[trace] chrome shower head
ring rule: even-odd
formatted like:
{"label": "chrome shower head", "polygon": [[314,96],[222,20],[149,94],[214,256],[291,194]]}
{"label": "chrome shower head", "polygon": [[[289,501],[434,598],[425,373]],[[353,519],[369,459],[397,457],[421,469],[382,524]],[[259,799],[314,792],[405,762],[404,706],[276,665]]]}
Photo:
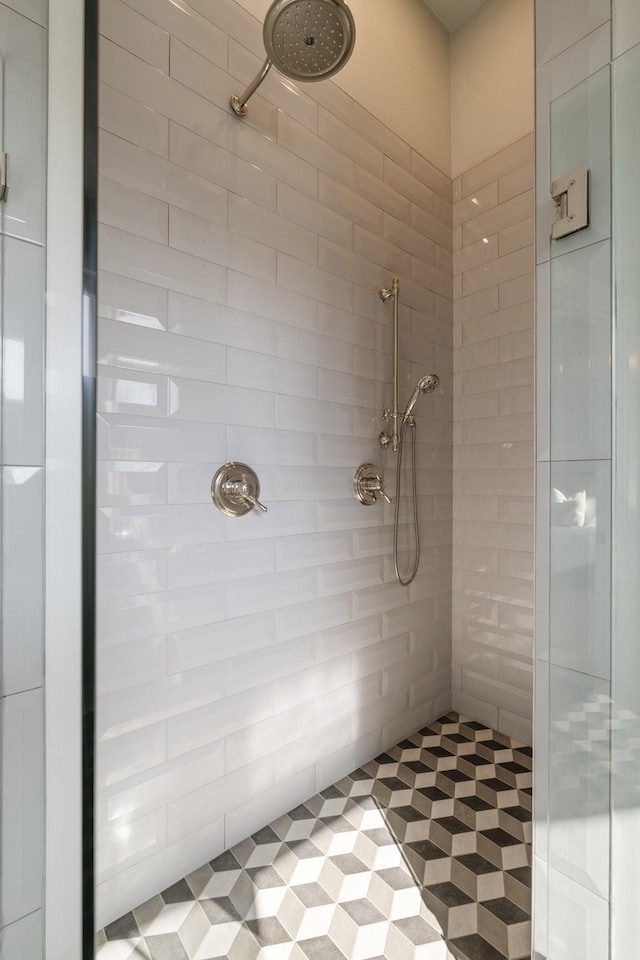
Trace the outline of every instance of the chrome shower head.
{"label": "chrome shower head", "polygon": [[246,103],[267,75],[272,65],[287,78],[300,81],[318,81],[331,77],[343,67],[351,55],[355,42],[355,25],[353,17],[344,0],[275,0],[266,14],[263,31],[263,38],[267,55],[267,59],[260,72],[242,97],[231,97],[231,107],[238,116],[247,115]]}
{"label": "chrome shower head", "polygon": [[436,390],[440,383],[440,379],[438,375],[434,374],[427,374],[419,380],[413,393],[408,403],[402,418],[403,425],[411,415],[421,393],[430,393]]}
{"label": "chrome shower head", "polygon": [[440,385],[440,377],[436,374],[427,374],[418,383],[418,389],[423,393],[429,393],[434,391]]}

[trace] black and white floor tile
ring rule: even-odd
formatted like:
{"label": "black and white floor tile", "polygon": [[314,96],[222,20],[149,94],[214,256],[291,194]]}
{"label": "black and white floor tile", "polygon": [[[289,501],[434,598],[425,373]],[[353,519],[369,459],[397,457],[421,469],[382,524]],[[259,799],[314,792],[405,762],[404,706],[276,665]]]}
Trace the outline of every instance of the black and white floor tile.
{"label": "black and white floor tile", "polygon": [[389,750],[105,928],[97,937],[97,960],[506,960],[530,958],[531,748],[452,712]]}

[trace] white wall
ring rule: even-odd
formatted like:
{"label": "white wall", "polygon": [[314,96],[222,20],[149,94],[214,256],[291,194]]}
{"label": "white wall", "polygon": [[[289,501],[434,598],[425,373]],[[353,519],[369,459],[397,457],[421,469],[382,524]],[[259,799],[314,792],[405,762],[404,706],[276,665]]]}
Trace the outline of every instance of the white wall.
{"label": "white wall", "polygon": [[[336,84],[446,174],[450,175],[451,152],[450,34],[421,0],[347,0],[356,22],[357,34],[356,46],[350,61],[334,79]],[[243,6],[262,22],[272,0],[240,0]]]}
{"label": "white wall", "polygon": [[[272,74],[241,121],[229,113],[228,95],[250,79],[260,61],[260,24],[232,0],[193,0],[187,10],[167,0],[103,0],[101,57],[99,433],[98,922],[112,920],[448,708],[450,695],[452,252],[450,180],[331,81],[295,90]],[[392,566],[392,508],[360,506],[351,491],[354,468],[369,459],[384,465],[392,494],[394,457],[379,450],[380,412],[391,401],[391,312],[375,293],[395,272],[401,277],[402,402],[421,374],[435,368],[443,379],[443,392],[420,401],[418,467],[423,546],[421,573],[409,590],[396,585]],[[209,488],[214,470],[227,459],[245,460],[258,470],[268,514],[228,520],[211,504]]]}
{"label": "white wall", "polygon": [[[2,208],[0,228],[1,274],[1,423],[0,472],[2,525],[0,683],[0,778],[3,792],[0,810],[0,954],[7,960],[43,957],[45,842],[44,816],[45,786],[44,751],[44,571],[43,567],[45,466],[44,421],[44,383],[47,136],[47,0],[26,4],[11,0],[0,5],[0,57],[3,65],[0,140],[9,157],[10,189]],[[80,729],[80,711],[74,720]]]}
{"label": "white wall", "polygon": [[452,34],[451,57],[451,132],[451,176],[455,177],[529,134],[534,128],[534,85],[533,0],[490,0]]}
{"label": "white wall", "polygon": [[534,462],[534,256],[533,137],[531,133],[454,181],[454,486],[452,643],[453,647],[453,705],[457,709],[527,743],[531,741],[533,632]]}

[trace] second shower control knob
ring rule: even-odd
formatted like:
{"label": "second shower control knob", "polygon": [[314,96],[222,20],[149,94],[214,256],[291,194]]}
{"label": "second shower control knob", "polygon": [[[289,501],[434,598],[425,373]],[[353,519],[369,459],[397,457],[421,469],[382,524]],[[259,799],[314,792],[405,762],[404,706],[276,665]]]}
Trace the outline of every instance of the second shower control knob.
{"label": "second shower control knob", "polygon": [[385,492],[382,473],[378,467],[370,463],[365,463],[358,468],[354,476],[354,492],[357,499],[364,505],[372,505],[377,502],[380,498],[384,499],[387,503],[391,503],[391,500]]}

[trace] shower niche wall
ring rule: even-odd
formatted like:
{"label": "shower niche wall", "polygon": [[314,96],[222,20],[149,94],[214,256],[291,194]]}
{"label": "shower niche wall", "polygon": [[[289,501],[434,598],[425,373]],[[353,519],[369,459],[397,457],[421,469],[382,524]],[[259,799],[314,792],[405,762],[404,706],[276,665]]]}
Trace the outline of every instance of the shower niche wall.
{"label": "shower niche wall", "polygon": [[[528,344],[499,341],[526,329],[527,273],[530,138],[470,169],[457,182],[455,223],[447,128],[430,153],[423,127],[404,112],[374,117],[375,98],[355,93],[367,71],[378,71],[379,36],[363,3],[351,3],[358,39],[340,86],[332,80],[298,85],[271,69],[240,119],[231,111],[228,98],[250,86],[265,60],[260,10],[228,0],[102,0],[100,41],[98,449],[97,920],[100,927],[115,920],[451,709],[453,508],[498,507],[498,497],[526,500],[531,491],[488,490],[496,475],[465,477],[466,490],[454,490],[454,395],[462,413],[463,368],[454,375],[454,347],[470,347],[469,328],[502,324],[495,336],[479,334],[465,361],[505,380],[499,389],[532,388],[531,379],[507,383]],[[393,559],[394,502],[364,507],[353,495],[353,477],[360,463],[381,467],[386,491],[394,501],[396,454],[378,443],[392,399],[393,313],[377,292],[399,278],[400,410],[424,374],[436,372],[441,384],[417,404],[416,472],[422,553],[418,575],[406,589],[396,582]],[[229,460],[254,468],[268,512],[227,518],[211,503],[211,477]],[[400,36],[424,29],[430,58],[410,70],[428,71],[449,112],[450,35],[426,8],[409,5],[398,21]],[[508,594],[532,575],[526,565],[513,578],[459,582],[467,622],[482,623],[492,590],[529,615],[527,588]],[[475,665],[496,682],[470,689],[461,674],[458,692],[495,722],[515,673],[497,675],[507,661],[497,655]],[[501,431],[493,445],[528,442],[498,421],[498,395],[477,408],[484,432]],[[411,567],[411,503],[403,494],[399,532],[401,569]],[[462,514],[455,535],[515,537],[487,516],[473,531]],[[522,641],[513,658],[525,675],[530,652]],[[505,714],[505,735],[526,737],[528,716],[514,730]],[[525,552],[526,530],[510,553]],[[464,415],[463,444],[474,447]]]}

